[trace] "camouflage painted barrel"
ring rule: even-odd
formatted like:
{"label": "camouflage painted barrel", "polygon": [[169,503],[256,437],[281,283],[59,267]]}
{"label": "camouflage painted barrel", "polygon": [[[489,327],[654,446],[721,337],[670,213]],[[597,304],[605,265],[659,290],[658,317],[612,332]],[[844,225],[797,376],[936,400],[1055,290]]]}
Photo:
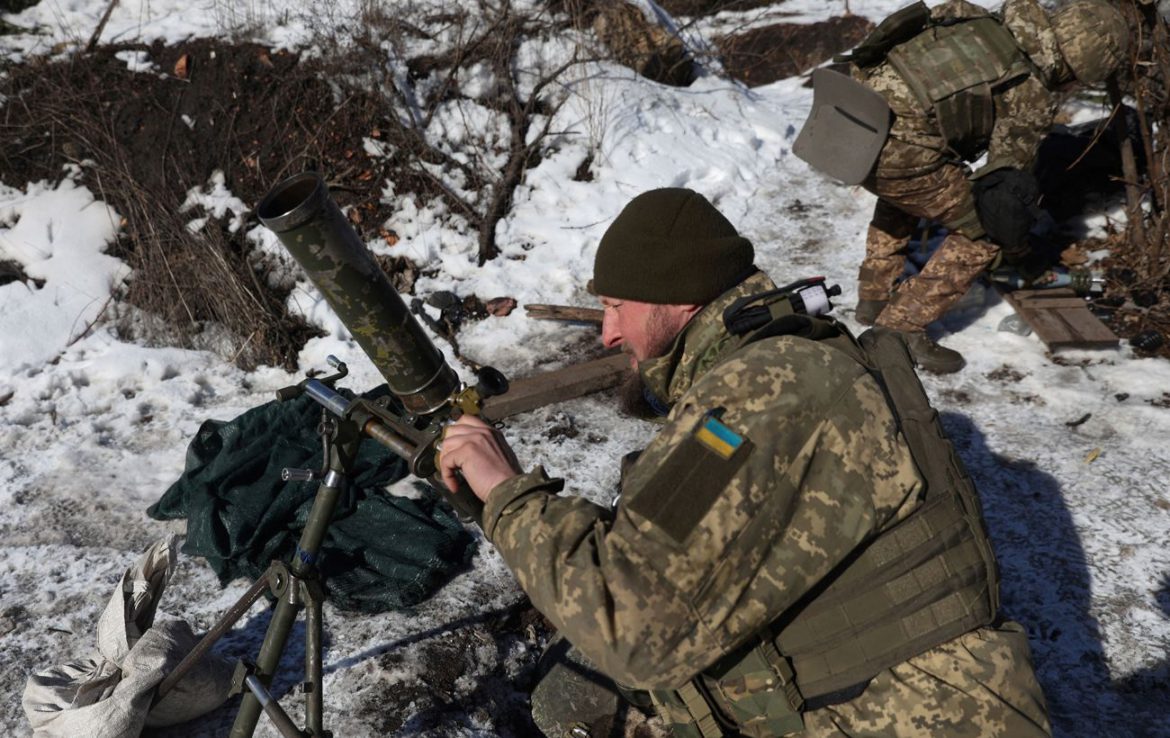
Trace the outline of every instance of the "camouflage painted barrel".
{"label": "camouflage painted barrel", "polygon": [[328,194],[324,181],[316,173],[303,173],[276,184],[257,206],[257,216],[273,232],[304,270],[386,380],[392,392],[401,399],[408,410],[421,415],[441,408],[459,387],[459,379],[421,327],[375,261],[371,253]]}

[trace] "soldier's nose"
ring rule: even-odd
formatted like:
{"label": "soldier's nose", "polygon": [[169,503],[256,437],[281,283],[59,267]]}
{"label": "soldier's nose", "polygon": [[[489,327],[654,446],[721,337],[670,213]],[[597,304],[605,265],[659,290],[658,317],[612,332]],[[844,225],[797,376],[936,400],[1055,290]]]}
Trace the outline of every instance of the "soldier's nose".
{"label": "soldier's nose", "polygon": [[614,321],[607,315],[603,319],[602,326],[601,341],[606,348],[613,348],[622,344],[622,340],[621,333],[617,328]]}

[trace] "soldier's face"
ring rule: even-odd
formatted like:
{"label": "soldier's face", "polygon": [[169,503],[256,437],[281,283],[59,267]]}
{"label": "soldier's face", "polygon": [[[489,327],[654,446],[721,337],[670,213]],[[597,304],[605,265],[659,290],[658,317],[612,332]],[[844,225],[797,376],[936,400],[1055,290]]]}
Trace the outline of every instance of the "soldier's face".
{"label": "soldier's face", "polygon": [[676,309],[681,306],[661,305],[614,298],[602,297],[601,302],[603,307],[602,342],[608,348],[619,347],[631,357],[631,367],[636,369],[640,362],[663,355],[691,315]]}

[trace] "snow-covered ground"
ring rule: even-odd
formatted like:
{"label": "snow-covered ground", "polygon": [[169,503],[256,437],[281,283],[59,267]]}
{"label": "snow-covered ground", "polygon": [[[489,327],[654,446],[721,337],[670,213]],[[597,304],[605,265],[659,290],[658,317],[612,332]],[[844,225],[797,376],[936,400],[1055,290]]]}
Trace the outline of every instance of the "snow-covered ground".
{"label": "snow-covered ground", "polygon": [[[300,377],[272,367],[245,373],[213,353],[128,345],[94,320],[129,269],[104,251],[120,217],[69,176],[60,184],[5,182],[0,186],[0,258],[18,261],[40,290],[17,281],[0,287],[0,659],[4,664],[0,733],[28,735],[19,697],[28,672],[79,657],[91,649],[94,622],[122,572],[147,544],[183,526],[150,521],[143,512],[182,472],[186,445],[203,419],[229,419]],[[992,292],[977,287],[943,323],[938,336],[970,361],[961,374],[924,380],[980,489],[1003,571],[1003,611],[1026,624],[1059,735],[1170,735],[1170,363],[1136,356],[1131,349],[1049,355],[1038,338],[997,330],[1012,310]],[[585,288],[597,239],[627,200],[647,188],[684,185],[706,194],[756,245],[758,264],[780,282],[821,273],[844,288],[837,312],[849,323],[872,196],[825,180],[792,155],[791,146],[812,100],[798,78],[750,90],[712,75],[683,90],[656,85],[619,66],[602,66],[561,111],[556,129],[575,131],[528,174],[498,234],[503,256],[477,269],[472,238],[444,225],[426,203],[404,202],[390,225],[404,238],[391,250],[438,271],[415,286],[419,295],[442,289],[489,298],[508,294],[523,303],[591,304]],[[500,735],[491,712],[505,702],[483,684],[506,678],[532,644],[479,642],[450,699],[473,705],[453,719],[379,712],[386,695],[429,683],[416,671],[421,648],[444,631],[496,620],[522,597],[497,555],[485,543],[468,571],[412,612],[362,616],[326,608],[327,725],[338,735]],[[645,443],[653,427],[619,417],[606,394],[513,418],[506,430],[524,464],[540,463],[569,479],[568,491],[604,501],[613,493],[619,456]],[[118,2],[102,37],[103,41],[218,35],[245,24],[262,41],[293,46],[311,43],[304,11],[281,0],[190,2]],[[530,320],[521,311],[472,324],[460,334],[462,352],[515,376],[554,364],[589,336],[589,329]],[[107,5],[105,0],[46,1],[4,20],[40,33],[0,39],[9,54],[47,53],[59,42],[85,42]],[[222,590],[202,561],[184,559],[159,612],[207,628],[247,585],[240,581]],[[350,362],[352,390],[368,389],[382,380],[305,282],[291,299],[330,334],[305,346],[300,369],[320,368],[330,352]],[[224,647],[238,656],[257,646],[267,619],[258,605]],[[842,3],[801,0],[772,6],[804,23],[841,13]],[[223,736],[232,713],[222,711],[166,735]],[[591,138],[601,147],[590,183],[571,178]],[[850,10],[877,20],[898,7],[898,0],[853,1]],[[748,22],[738,17],[695,24],[688,32]],[[548,437],[549,423],[572,423],[579,433]],[[270,234],[258,227],[256,237],[277,249]],[[257,735],[277,735],[265,719]]]}

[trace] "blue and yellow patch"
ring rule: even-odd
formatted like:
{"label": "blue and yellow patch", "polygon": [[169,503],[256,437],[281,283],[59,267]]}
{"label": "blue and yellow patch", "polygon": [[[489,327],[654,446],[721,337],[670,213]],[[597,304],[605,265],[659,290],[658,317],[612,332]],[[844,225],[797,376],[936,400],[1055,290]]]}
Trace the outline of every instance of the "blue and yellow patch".
{"label": "blue and yellow patch", "polygon": [[714,414],[709,414],[697,425],[694,438],[704,446],[724,459],[729,459],[743,443],[744,439],[725,425]]}
{"label": "blue and yellow patch", "polygon": [[732,430],[720,420],[724,408],[714,408],[698,419],[690,432],[685,434],[657,463],[657,469],[638,487],[627,488],[626,509],[643,518],[681,545],[687,541],[743,466],[753,450],[752,440]]}

